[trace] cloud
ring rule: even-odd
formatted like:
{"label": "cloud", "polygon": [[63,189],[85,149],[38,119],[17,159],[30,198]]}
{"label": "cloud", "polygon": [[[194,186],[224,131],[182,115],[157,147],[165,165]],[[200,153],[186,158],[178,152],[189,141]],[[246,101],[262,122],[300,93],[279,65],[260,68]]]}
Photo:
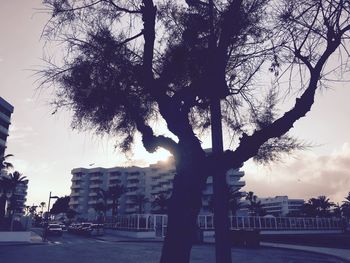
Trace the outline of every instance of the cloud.
{"label": "cloud", "polygon": [[260,166],[256,167],[251,163],[247,164],[244,168],[246,174],[245,178],[247,186],[243,189],[247,191],[253,190],[260,197],[279,195],[287,195],[293,198],[302,198],[307,199],[321,195],[329,196],[333,202],[341,202],[350,190],[350,145],[346,142],[341,148],[328,155],[318,155],[308,152],[299,153],[295,158],[289,158],[282,163],[269,166],[268,168]]}
{"label": "cloud", "polygon": [[30,97],[24,99],[25,104],[26,103],[33,103],[34,101],[34,99],[32,98],[28,98]]}
{"label": "cloud", "polygon": [[21,126],[11,125],[9,129],[9,135],[7,139],[10,143],[11,142],[21,143],[22,146],[28,146],[32,145],[28,139],[27,138],[32,136],[36,134],[32,126]]}

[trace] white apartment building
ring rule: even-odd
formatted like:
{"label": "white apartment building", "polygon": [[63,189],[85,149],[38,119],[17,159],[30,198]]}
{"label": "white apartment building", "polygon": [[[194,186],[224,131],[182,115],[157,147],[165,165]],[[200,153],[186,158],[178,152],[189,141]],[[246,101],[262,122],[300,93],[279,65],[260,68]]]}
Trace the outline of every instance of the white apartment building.
{"label": "white apartment building", "polygon": [[9,134],[9,127],[11,123],[11,114],[13,113],[14,107],[9,103],[1,97],[0,98],[0,156],[3,156],[5,152],[7,138]]}
{"label": "white apartment building", "polygon": [[[118,214],[133,214],[138,213],[139,208],[135,201],[136,195],[142,195],[146,197],[148,201],[143,208],[144,213],[154,212],[156,208],[152,208],[151,203],[158,194],[163,194],[169,197],[172,191],[174,177],[176,172],[174,162],[171,157],[168,161],[156,163],[144,168],[134,166],[130,167],[98,168],[93,168],[89,169],[83,168],[77,168],[72,170],[72,179],[70,207],[78,212],[80,217],[86,218],[92,220],[96,218],[96,214],[94,207],[98,202],[98,192],[102,189],[106,190],[111,186],[118,184],[124,185],[127,191],[119,200]],[[210,197],[213,193],[212,178],[209,176],[206,187],[203,192],[203,205],[201,213],[205,214],[210,213],[209,202]],[[244,175],[244,171],[228,171],[227,179],[229,184],[234,187],[241,188],[246,184],[239,179]],[[111,210],[106,214],[111,216]]]}
{"label": "white apartment building", "polygon": [[273,197],[261,198],[256,199],[261,202],[263,208],[266,212],[267,214],[277,216],[285,216],[289,214],[290,213],[300,211],[300,210],[303,205],[305,201],[302,199],[289,199],[288,196],[277,196]]}
{"label": "white apartment building", "polygon": [[[99,194],[100,189],[106,190],[113,185],[120,184],[126,188],[127,192],[119,199],[118,214],[131,214],[137,212],[137,206],[133,202],[132,198],[140,194],[145,194],[145,173],[144,168],[132,166],[134,167],[128,167],[101,168],[102,167],[88,169],[84,168],[77,168],[72,170],[72,182],[69,207],[78,212],[80,217],[91,219],[95,219],[96,213],[94,208],[99,201]],[[112,204],[112,200],[108,200],[108,204]],[[111,210],[107,212],[107,216],[111,214]]]}
{"label": "white apartment building", "polygon": [[[5,156],[6,145],[7,139],[9,135],[9,127],[11,123],[11,116],[14,110],[14,108],[11,104],[1,97],[0,98],[0,156]],[[16,203],[18,208],[14,215],[22,215],[24,208],[26,200],[28,184],[28,180],[26,180],[17,186],[14,193],[14,200]],[[7,173],[3,170],[0,176],[7,176]]]}

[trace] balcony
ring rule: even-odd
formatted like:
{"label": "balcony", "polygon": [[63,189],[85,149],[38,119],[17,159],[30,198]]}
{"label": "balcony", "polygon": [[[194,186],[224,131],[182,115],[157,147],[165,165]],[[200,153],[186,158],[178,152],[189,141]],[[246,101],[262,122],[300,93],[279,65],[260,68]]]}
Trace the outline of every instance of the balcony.
{"label": "balcony", "polygon": [[7,129],[0,125],[0,132],[8,136],[9,134],[8,133],[8,129]]}
{"label": "balcony", "polygon": [[103,175],[101,174],[90,174],[90,181],[93,180],[101,180],[103,177]]}
{"label": "balcony", "polygon": [[72,179],[72,182],[82,182],[82,177],[80,176],[76,176],[74,175]]}
{"label": "balcony", "polygon": [[128,189],[130,187],[138,187],[139,185],[139,183],[128,183],[127,185]]}
{"label": "balcony", "polygon": [[81,189],[82,188],[82,184],[77,184],[73,183],[71,187],[71,189]]}
{"label": "balcony", "polygon": [[96,184],[91,184],[89,187],[90,189],[101,188],[101,183],[94,183]]}
{"label": "balcony", "polygon": [[121,172],[110,172],[109,175],[110,178],[119,178],[121,176]]}
{"label": "balcony", "polygon": [[78,205],[79,204],[79,200],[70,200],[69,205]]}
{"label": "balcony", "polygon": [[137,195],[138,191],[136,190],[128,192],[127,191],[126,196],[132,196]]}
{"label": "balcony", "polygon": [[245,185],[245,181],[231,181],[230,184],[231,186],[238,187],[244,187]]}
{"label": "balcony", "polygon": [[9,117],[5,114],[1,112],[0,113],[0,119],[1,119],[5,121],[10,124],[10,117]]}
{"label": "balcony", "polygon": [[98,200],[91,200],[89,201],[88,202],[89,205],[97,204]]}
{"label": "balcony", "polygon": [[97,196],[99,194],[96,192],[90,192],[88,196],[90,197],[93,196]]}
{"label": "balcony", "polygon": [[72,193],[69,195],[72,197],[78,197],[82,194],[81,193],[80,191]]}
{"label": "balcony", "polygon": [[127,180],[139,179],[140,175],[139,173],[129,173],[128,177],[127,175]]}
{"label": "balcony", "polygon": [[6,142],[2,139],[0,137],[0,145],[5,147],[6,146]]}

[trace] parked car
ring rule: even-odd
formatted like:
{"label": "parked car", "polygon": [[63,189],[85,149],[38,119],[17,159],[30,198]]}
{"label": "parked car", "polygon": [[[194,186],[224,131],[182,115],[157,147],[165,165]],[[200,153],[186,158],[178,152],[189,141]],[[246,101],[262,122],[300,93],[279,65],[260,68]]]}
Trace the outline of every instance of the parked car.
{"label": "parked car", "polygon": [[90,235],[97,236],[105,235],[104,234],[104,228],[103,224],[92,224],[90,228],[91,228]]}
{"label": "parked car", "polygon": [[91,230],[92,223],[84,222],[86,223],[82,223],[80,227],[78,232],[79,234],[88,235],[90,234],[92,229]]}
{"label": "parked car", "polygon": [[63,232],[67,232],[67,228],[65,224],[62,223],[58,225],[62,226],[61,227]]}
{"label": "parked car", "polygon": [[49,224],[46,231],[47,231],[47,235],[54,235],[61,236],[63,232],[61,226],[58,224]]}
{"label": "parked car", "polygon": [[71,224],[68,228],[68,232],[73,233],[78,233],[78,231],[81,226],[81,224],[75,223]]}

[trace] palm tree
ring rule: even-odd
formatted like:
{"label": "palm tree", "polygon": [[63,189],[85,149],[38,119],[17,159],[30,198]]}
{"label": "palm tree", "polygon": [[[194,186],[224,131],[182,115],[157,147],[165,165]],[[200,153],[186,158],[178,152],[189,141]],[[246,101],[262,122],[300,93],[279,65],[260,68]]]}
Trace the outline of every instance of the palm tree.
{"label": "palm tree", "polygon": [[342,215],[347,218],[350,218],[350,192],[349,192],[347,197],[345,197],[345,202],[344,200],[342,206],[341,204]]}
{"label": "palm tree", "polygon": [[0,222],[4,218],[6,213],[5,209],[8,196],[11,194],[11,185],[10,180],[8,177],[2,176],[0,178]]}
{"label": "palm tree", "polygon": [[330,214],[330,208],[334,206],[334,203],[329,201],[331,200],[325,196],[320,196],[316,199],[318,199],[319,211],[320,211],[319,215],[323,217],[329,216]]}
{"label": "palm tree", "polygon": [[13,168],[13,165],[9,162],[7,162],[7,159],[13,156],[12,154],[7,154],[9,155],[4,155],[0,156],[0,223],[5,216],[6,211],[5,210],[7,197],[6,196],[7,194],[10,190],[10,186],[8,180],[7,181],[8,178],[3,175],[3,172]]}
{"label": "palm tree", "polygon": [[302,214],[307,217],[314,217],[319,216],[320,212],[319,209],[319,200],[316,198],[310,198],[307,203],[304,204],[301,210],[302,210]]}
{"label": "palm tree", "polygon": [[25,214],[26,216],[30,214],[30,206],[25,206],[24,211],[25,209]]}
{"label": "palm tree", "polygon": [[1,171],[6,170],[6,171],[13,168],[13,167],[12,163],[8,162],[7,163],[7,159],[14,156],[15,155],[9,154],[5,155],[4,155],[0,157],[0,174],[1,172]]}
{"label": "palm tree", "polygon": [[257,199],[257,197],[251,190],[246,196],[246,200],[250,202],[249,203],[248,208],[250,213],[254,216],[262,216],[266,214],[266,212],[263,208],[263,207],[260,200],[259,202]]}
{"label": "palm tree", "polygon": [[138,206],[139,214],[142,214],[144,205],[148,202],[148,198],[147,198],[143,195],[142,194],[138,194],[138,195],[132,197],[132,199],[133,203],[137,205]]}
{"label": "palm tree", "polygon": [[336,205],[335,203],[332,211],[332,216],[340,218],[342,213],[342,210],[340,205],[339,204],[338,202]]}
{"label": "palm tree", "polygon": [[229,192],[229,205],[232,215],[232,216],[236,216],[237,211],[243,206],[242,202],[240,201],[243,196],[244,198],[245,194],[239,191],[239,189],[232,187]]}
{"label": "palm tree", "polygon": [[34,216],[36,215],[36,210],[38,206],[37,206],[33,204],[31,207],[30,205],[29,212],[32,216]]}
{"label": "palm tree", "polygon": [[105,220],[107,211],[109,210],[108,201],[111,198],[110,195],[109,191],[103,189],[99,189],[99,190],[97,193],[97,197],[99,201],[95,206],[94,208],[96,212],[101,213],[102,211],[103,215],[103,220]]}
{"label": "palm tree", "polygon": [[10,195],[9,199],[8,212],[10,217],[11,225],[11,229],[12,231],[13,223],[13,214],[21,208],[17,200],[16,189],[19,185],[27,183],[28,181],[25,176],[21,176],[23,175],[17,171],[13,172],[15,173],[10,173],[8,176],[8,181],[10,188]]}
{"label": "palm tree", "polygon": [[157,208],[159,208],[157,212],[163,214],[167,213],[168,206],[169,202],[169,197],[166,195],[162,193],[158,195],[157,195],[152,203],[152,207]]}
{"label": "palm tree", "polygon": [[46,203],[45,202],[41,202],[39,206],[41,209],[41,213],[40,211],[41,214],[41,218],[43,215],[43,211],[46,205]]}
{"label": "palm tree", "polygon": [[104,222],[105,220],[105,216],[107,209],[106,204],[102,201],[97,202],[94,206],[95,207],[93,207],[96,212],[98,216],[98,222]]}
{"label": "palm tree", "polygon": [[112,186],[108,189],[108,195],[112,201],[112,215],[114,218],[117,214],[118,210],[118,202],[120,197],[126,192],[126,188],[122,185],[117,184]]}

